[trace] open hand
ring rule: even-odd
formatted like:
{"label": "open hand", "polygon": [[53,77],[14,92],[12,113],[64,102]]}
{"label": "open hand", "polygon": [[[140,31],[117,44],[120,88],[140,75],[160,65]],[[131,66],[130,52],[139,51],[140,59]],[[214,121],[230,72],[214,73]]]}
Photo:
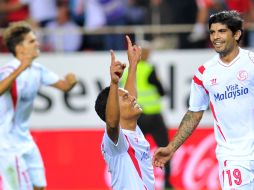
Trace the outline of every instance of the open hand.
{"label": "open hand", "polygon": [[173,155],[174,152],[168,147],[160,147],[162,148],[158,148],[154,153],[153,158],[152,164],[153,162],[153,166],[163,168],[168,161],[170,160]]}
{"label": "open hand", "polygon": [[68,81],[68,83],[72,86],[74,86],[77,82],[76,75],[73,73],[68,73],[65,77],[66,81]]}

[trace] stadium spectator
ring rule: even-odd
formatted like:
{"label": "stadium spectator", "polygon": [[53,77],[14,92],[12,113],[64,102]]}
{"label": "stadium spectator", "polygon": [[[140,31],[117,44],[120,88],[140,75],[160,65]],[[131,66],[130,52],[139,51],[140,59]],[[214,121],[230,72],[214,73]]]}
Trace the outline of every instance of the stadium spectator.
{"label": "stadium spectator", "polygon": [[[21,21],[29,19],[29,7],[26,5],[23,6],[19,8],[16,9],[18,10],[12,9],[14,10],[7,11],[7,21],[8,23],[13,22]],[[19,2],[21,0],[8,0],[4,2],[7,2],[13,5]],[[11,8],[10,6],[9,8]]]}
{"label": "stadium spectator", "polygon": [[[126,12],[126,8],[128,4],[127,0],[98,0],[103,10],[106,20],[106,25],[109,26],[122,26],[127,25]],[[109,49],[120,50],[124,50],[125,48],[124,39],[124,35],[122,34],[109,34],[105,35],[105,41],[104,39],[105,45],[105,50],[111,50]]]}
{"label": "stadium spectator", "polygon": [[17,14],[17,11],[24,9],[24,7],[28,7],[29,11],[29,14],[31,21],[35,23],[35,25],[42,27],[43,27],[50,21],[54,20],[56,16],[56,0],[8,0],[7,2],[3,3],[0,4],[0,10],[3,11],[7,12],[11,12],[15,11]]}
{"label": "stadium spectator", "polygon": [[14,57],[14,59],[3,66],[0,70],[0,96],[7,96],[5,104],[9,104],[2,112],[3,115],[1,124],[5,124],[1,127],[7,132],[13,147],[14,153],[20,155],[23,160],[24,158],[28,173],[35,190],[43,190],[46,185],[46,178],[45,178],[43,162],[38,148],[31,135],[28,126],[28,120],[31,114],[34,100],[41,85],[45,85],[54,87],[64,92],[71,90],[77,82],[74,73],[68,73],[64,79],[60,79],[57,75],[39,63],[34,61],[39,55],[39,44],[35,35],[30,26],[25,22],[17,22],[10,25],[4,32],[4,40],[7,47]]}
{"label": "stadium spectator", "polygon": [[241,40],[243,31],[243,21],[238,12],[234,11],[222,11],[210,16],[209,21],[210,40],[214,47],[214,49],[218,54],[203,65],[199,67],[192,81],[190,99],[190,104],[189,109],[184,116],[177,132],[172,141],[166,147],[160,148],[155,152],[153,159],[153,164],[158,167],[163,167],[168,160],[172,157],[174,153],[187,139],[194,131],[198,125],[205,111],[209,105],[214,117],[214,126],[215,138],[217,142],[216,154],[219,165],[219,175],[221,186],[223,190],[236,189],[246,190],[253,189],[254,185],[254,171],[253,167],[254,163],[254,127],[253,107],[254,95],[254,87],[253,83],[254,75],[254,53],[239,47],[239,41]]}
{"label": "stadium spectator", "polygon": [[[99,0],[85,0],[85,21],[84,28],[91,32],[95,30],[100,29],[101,27],[106,25],[106,18],[104,12],[100,3]],[[86,49],[99,50],[105,50],[105,43],[104,36],[102,35],[85,35],[85,41],[84,41]]]}
{"label": "stadium spectator", "polygon": [[189,36],[189,41],[194,43],[199,41],[206,40],[208,35],[208,32],[207,27],[206,27],[209,16],[210,15],[215,12],[216,12],[227,9],[226,8],[226,6],[224,0],[196,0],[198,10],[197,11],[196,21],[194,25],[193,29]]}
{"label": "stadium spectator", "polygon": [[70,15],[72,20],[80,26],[84,26],[85,20],[85,8],[84,3],[85,3],[84,1],[86,0],[68,0],[70,11]]}
{"label": "stadium spectator", "polygon": [[110,73],[111,79],[110,86],[101,91],[96,99],[95,110],[101,119],[106,122],[106,127],[101,147],[104,158],[108,165],[112,177],[111,181],[111,185],[114,190],[127,189],[141,189],[154,190],[154,185],[155,181],[153,171],[150,152],[150,146],[137,124],[137,120],[140,115],[142,110],[136,102],[137,93],[136,90],[136,69],[141,53],[141,48],[135,45],[133,46],[129,38],[127,36],[128,46],[129,74],[124,89],[119,87],[119,82],[124,70],[125,66],[126,65],[116,60],[114,52],[111,50],[111,60]]}
{"label": "stadium spectator", "polygon": [[126,9],[126,13],[125,15],[127,24],[130,25],[137,25],[144,24],[145,22],[145,16],[147,11],[146,8],[143,3],[137,0],[128,0],[128,5]]}
{"label": "stadium spectator", "polygon": [[[170,24],[193,24],[196,22],[197,10],[198,10],[196,0],[180,1],[176,0],[172,0],[168,2],[169,4],[171,16],[170,17]],[[194,42],[189,41],[189,38],[190,32],[185,32],[187,33],[182,33],[178,34],[178,43],[177,48],[182,49],[200,48],[204,48],[206,45],[206,41],[201,41],[193,43]]]}
{"label": "stadium spectator", "polygon": [[81,47],[82,41],[83,39],[81,31],[79,30],[79,26],[73,21],[70,18],[68,3],[63,1],[59,1],[58,3],[57,1],[57,17],[55,21],[52,21],[47,24],[45,28],[49,30],[50,32],[42,39],[46,40],[43,43],[43,50],[57,52],[73,52],[78,51]]}
{"label": "stadium spectator", "polygon": [[[245,21],[245,27],[249,25],[249,23],[254,22],[254,17],[253,0],[225,0],[228,10],[235,10],[241,13],[242,16]],[[254,47],[254,43],[252,40],[254,36],[254,31],[244,31],[244,33],[242,43],[243,46],[249,46]]]}

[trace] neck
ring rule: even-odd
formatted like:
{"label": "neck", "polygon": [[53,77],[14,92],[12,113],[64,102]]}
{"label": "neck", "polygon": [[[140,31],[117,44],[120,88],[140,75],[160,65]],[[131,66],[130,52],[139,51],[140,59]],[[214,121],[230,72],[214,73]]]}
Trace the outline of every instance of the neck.
{"label": "neck", "polygon": [[220,53],[220,58],[223,62],[227,64],[229,63],[236,58],[239,53],[239,48],[237,45],[236,47],[232,49],[232,51],[226,54]]}
{"label": "neck", "polygon": [[134,131],[136,130],[137,122],[137,120],[132,119],[134,120],[126,120],[122,119],[121,121],[120,119],[120,125],[122,128],[123,129]]}

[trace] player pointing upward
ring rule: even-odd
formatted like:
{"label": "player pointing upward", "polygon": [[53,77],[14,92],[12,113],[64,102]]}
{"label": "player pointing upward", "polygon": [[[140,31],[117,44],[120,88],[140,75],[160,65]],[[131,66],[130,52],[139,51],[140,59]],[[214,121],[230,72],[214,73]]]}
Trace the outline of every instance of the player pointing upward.
{"label": "player pointing upward", "polygon": [[102,120],[106,122],[106,127],[101,147],[104,158],[108,164],[109,170],[112,176],[111,185],[114,190],[121,190],[125,189],[132,190],[154,190],[154,177],[151,157],[150,154],[150,146],[144,137],[140,129],[137,125],[137,120],[140,115],[142,110],[136,101],[137,94],[136,89],[136,74],[137,64],[140,58],[141,52],[141,48],[131,43],[129,37],[126,37],[128,44],[129,74],[124,89],[119,87],[119,82],[124,70],[125,66],[126,65],[116,60],[114,52],[111,50],[111,60],[110,73],[111,79],[110,86],[106,88],[98,95],[95,106],[96,112]]}

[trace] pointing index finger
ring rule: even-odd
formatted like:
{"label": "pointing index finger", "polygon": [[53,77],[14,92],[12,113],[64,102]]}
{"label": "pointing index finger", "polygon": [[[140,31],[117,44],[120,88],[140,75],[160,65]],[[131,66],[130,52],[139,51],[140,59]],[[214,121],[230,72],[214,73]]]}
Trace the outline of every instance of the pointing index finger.
{"label": "pointing index finger", "polygon": [[132,43],[128,35],[126,35],[127,45],[128,43],[128,50],[131,46],[132,48]]}
{"label": "pointing index finger", "polygon": [[111,63],[114,63],[115,61],[115,54],[113,50],[110,50],[111,56]]}

